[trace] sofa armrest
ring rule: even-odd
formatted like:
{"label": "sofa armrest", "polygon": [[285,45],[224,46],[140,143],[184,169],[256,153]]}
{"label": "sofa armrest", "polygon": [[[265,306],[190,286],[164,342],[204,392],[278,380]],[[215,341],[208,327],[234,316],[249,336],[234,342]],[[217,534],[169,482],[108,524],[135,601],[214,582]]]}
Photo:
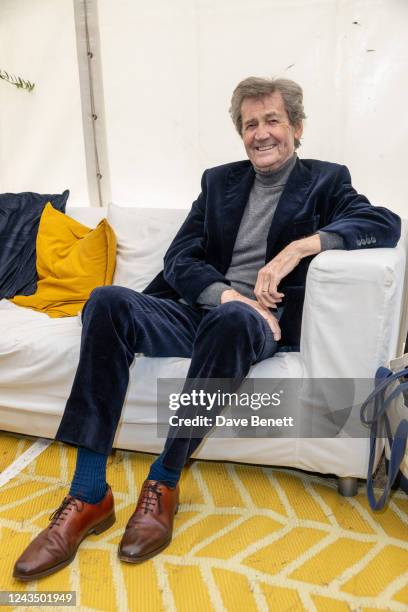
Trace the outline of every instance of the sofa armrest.
{"label": "sofa armrest", "polygon": [[323,252],[314,258],[308,272],[302,323],[302,332],[300,352],[305,366],[305,375],[316,378],[325,377],[359,378],[373,377],[378,366],[383,365],[399,352],[398,341],[401,314],[403,309],[403,291],[406,255],[406,236],[395,249],[372,249],[348,251],[335,250]]}

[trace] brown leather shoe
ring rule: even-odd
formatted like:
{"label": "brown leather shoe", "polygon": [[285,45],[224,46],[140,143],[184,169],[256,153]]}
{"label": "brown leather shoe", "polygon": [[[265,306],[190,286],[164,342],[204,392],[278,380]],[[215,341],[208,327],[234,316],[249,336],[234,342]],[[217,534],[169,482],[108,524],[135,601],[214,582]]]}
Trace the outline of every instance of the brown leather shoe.
{"label": "brown leather shoe", "polygon": [[171,543],[174,516],[177,512],[179,499],[179,485],[172,489],[160,482],[153,480],[146,480],[143,485],[135,511],[129,520],[126,529],[119,546],[119,558],[124,561],[132,563],[139,563],[151,558],[167,547]]}
{"label": "brown leather shoe", "polygon": [[104,498],[98,504],[90,504],[69,496],[65,497],[58,509],[50,516],[51,524],[38,535],[29,545],[17,561],[14,567],[13,575],[16,579],[24,581],[34,580],[51,574],[63,568],[73,561],[79,546],[83,539],[92,533],[99,534],[111,527],[115,521],[114,503],[111,488],[109,487]]}

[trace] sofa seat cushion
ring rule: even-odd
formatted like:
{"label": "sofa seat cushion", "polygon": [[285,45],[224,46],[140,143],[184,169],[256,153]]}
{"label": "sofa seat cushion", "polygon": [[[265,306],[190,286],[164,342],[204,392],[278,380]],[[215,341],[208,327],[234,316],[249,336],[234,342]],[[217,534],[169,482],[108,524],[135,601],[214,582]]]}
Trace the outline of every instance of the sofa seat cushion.
{"label": "sofa seat cushion", "polygon": [[[62,415],[72,384],[79,358],[81,327],[80,317],[53,319],[42,313],[19,307],[6,300],[0,300],[0,350],[2,367],[0,369],[0,391],[1,405],[14,409],[58,415]],[[130,369],[130,381],[122,417],[125,422],[134,423],[156,423],[157,418],[156,403],[156,378],[185,378],[191,359],[174,357],[168,358],[153,358],[137,355]],[[302,377],[303,367],[298,353],[279,353],[272,358],[257,364],[250,369],[249,377],[268,378]]]}

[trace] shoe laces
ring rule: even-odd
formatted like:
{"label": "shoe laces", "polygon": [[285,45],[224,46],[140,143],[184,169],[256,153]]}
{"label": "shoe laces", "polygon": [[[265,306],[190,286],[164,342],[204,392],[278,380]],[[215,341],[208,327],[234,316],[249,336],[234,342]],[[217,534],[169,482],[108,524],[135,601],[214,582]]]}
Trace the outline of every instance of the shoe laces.
{"label": "shoe laces", "polygon": [[78,512],[82,512],[83,506],[82,501],[78,500],[71,496],[66,496],[60,506],[50,515],[49,520],[51,523],[51,527],[56,526],[67,516],[69,511],[69,507],[73,505]]}
{"label": "shoe laces", "polygon": [[155,505],[157,504],[159,509],[159,513],[162,513],[161,500],[162,493],[160,490],[160,483],[158,482],[152,483],[154,484],[149,483],[145,486],[142,492],[142,496],[140,502],[140,507],[146,515],[149,511],[153,512]]}

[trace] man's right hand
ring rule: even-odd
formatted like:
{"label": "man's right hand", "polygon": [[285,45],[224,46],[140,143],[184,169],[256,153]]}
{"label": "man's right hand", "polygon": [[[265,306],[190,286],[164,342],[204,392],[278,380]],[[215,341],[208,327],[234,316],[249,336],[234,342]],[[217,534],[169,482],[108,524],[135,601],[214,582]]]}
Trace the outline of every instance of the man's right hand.
{"label": "man's right hand", "polygon": [[240,301],[246,303],[257,311],[267,322],[273,334],[275,341],[279,341],[281,338],[281,332],[278,320],[276,318],[268,309],[264,307],[257,301],[244,296],[234,289],[226,289],[221,295],[221,304],[223,304],[232,301]]}

